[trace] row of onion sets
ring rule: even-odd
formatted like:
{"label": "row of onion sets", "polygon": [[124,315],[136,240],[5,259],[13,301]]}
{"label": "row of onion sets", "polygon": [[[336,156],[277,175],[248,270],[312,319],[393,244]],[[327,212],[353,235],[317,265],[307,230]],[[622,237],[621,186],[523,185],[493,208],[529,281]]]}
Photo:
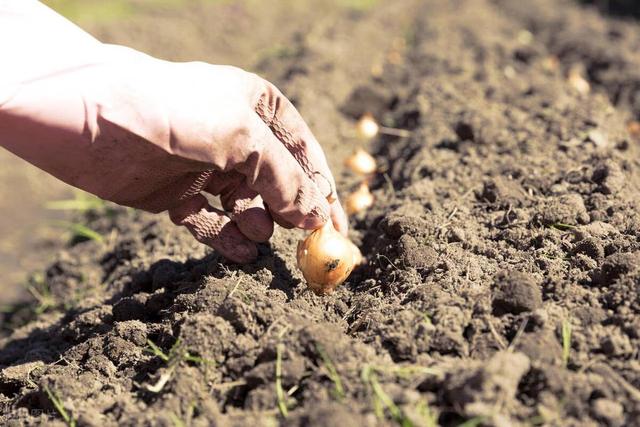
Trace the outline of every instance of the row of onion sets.
{"label": "row of onion sets", "polygon": [[[352,215],[364,211],[373,205],[374,201],[374,197],[371,193],[369,187],[369,183],[374,174],[378,171],[377,163],[374,157],[359,145],[345,161],[345,166],[354,173],[363,178],[356,190],[347,196],[345,203],[346,210],[348,215]],[[392,128],[379,125],[372,114],[367,113],[362,116],[356,124],[356,134],[359,140],[367,142],[382,134],[398,137],[406,137],[410,135],[409,131],[402,129]]]}
{"label": "row of onion sets", "polygon": [[[330,294],[341,284],[345,281],[353,270],[364,261],[363,257],[358,247],[336,230],[330,220],[324,226],[314,231],[305,239],[298,243],[297,252],[297,261],[309,288],[317,294],[322,295]],[[345,206],[348,216],[364,211],[373,205],[375,199],[369,188],[369,183],[371,179],[378,170],[376,159],[360,145],[345,161],[345,166],[351,171],[361,177],[361,183],[355,191],[348,195],[345,201]],[[367,113],[360,118],[355,126],[355,133],[361,142],[369,142],[381,134],[403,137],[408,136],[409,131],[381,126],[372,115]]]}

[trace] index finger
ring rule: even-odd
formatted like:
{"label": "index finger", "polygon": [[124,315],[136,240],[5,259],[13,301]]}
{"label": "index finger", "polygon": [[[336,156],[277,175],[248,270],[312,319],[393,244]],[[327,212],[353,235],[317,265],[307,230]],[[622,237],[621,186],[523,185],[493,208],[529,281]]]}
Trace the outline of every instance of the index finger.
{"label": "index finger", "polygon": [[323,150],[308,126],[295,107],[282,93],[279,89],[266,80],[262,80],[264,87],[256,103],[255,110],[258,115],[293,156],[307,176],[314,181],[322,193],[331,202],[331,217],[336,229],[345,235],[349,226],[346,216],[339,202],[334,178],[329,167]]}
{"label": "index finger", "polygon": [[316,229],[323,225],[331,216],[330,206],[326,198],[312,179],[304,173],[301,167],[263,121],[257,115],[251,112],[246,120],[247,128],[247,133],[240,137],[245,142],[239,145],[244,160],[235,166],[235,170],[245,176],[247,186],[251,189],[260,194],[272,213],[294,226],[306,229]]}

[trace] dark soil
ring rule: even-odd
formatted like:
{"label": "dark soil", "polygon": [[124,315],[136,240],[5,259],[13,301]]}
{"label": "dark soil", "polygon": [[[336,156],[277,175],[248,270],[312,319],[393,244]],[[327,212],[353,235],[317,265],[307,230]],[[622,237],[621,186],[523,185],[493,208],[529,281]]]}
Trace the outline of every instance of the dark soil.
{"label": "dark soil", "polygon": [[[431,425],[497,425],[640,426],[640,171],[640,142],[630,123],[640,116],[640,28],[565,1],[405,0],[320,21],[296,38],[294,54],[263,59],[259,68],[295,100],[326,149],[336,169],[357,141],[347,138],[354,117],[372,110],[385,125],[412,130],[410,138],[383,137],[368,145],[385,170],[372,182],[377,201],[373,209],[352,219],[352,235],[369,260],[334,295],[320,298],[307,290],[295,265],[295,248],[301,232],[279,229],[254,266],[231,265],[162,218],[123,210],[116,218],[93,217],[91,227],[114,235],[107,243],[85,242],[66,249],[46,272],[46,284],[58,305],[37,316],[21,312],[30,321],[0,340],[0,423],[47,424],[62,420],[52,401],[57,400],[80,425]],[[344,193],[356,184],[356,178],[343,171],[337,175]],[[590,82],[590,93],[575,89],[576,72]]]}

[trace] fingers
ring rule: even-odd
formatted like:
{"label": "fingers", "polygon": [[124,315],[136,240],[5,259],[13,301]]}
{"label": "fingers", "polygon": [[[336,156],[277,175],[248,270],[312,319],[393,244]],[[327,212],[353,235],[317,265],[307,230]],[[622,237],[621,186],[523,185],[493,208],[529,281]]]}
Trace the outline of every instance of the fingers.
{"label": "fingers", "polygon": [[267,210],[269,211],[270,215],[276,223],[282,227],[287,229],[291,229],[295,227],[294,225],[285,220],[281,217],[275,213],[270,211],[267,205]]}
{"label": "fingers", "polygon": [[208,182],[202,190],[216,196],[220,196],[223,208],[230,214],[231,219],[245,236],[255,242],[264,242],[268,241],[274,230],[273,220],[264,205],[262,198],[255,191],[250,189],[245,183],[246,179],[242,174],[232,171],[227,173],[213,172]]}
{"label": "fingers", "polygon": [[[256,105],[256,112],[296,160],[306,175],[314,181],[323,195],[332,203],[337,200],[336,187],[334,179],[326,160],[324,153],[319,143],[293,104],[270,82],[263,80],[265,88]],[[348,227],[348,221],[338,201],[332,209],[332,219],[336,228],[345,233]]]}
{"label": "fingers", "polygon": [[253,147],[246,160],[236,166],[236,170],[246,176],[246,183],[249,188],[260,194],[272,213],[278,218],[297,227],[307,229],[316,229],[323,225],[330,217],[330,209],[328,201],[316,184],[306,173],[285,147],[275,136],[258,115],[254,114],[247,119],[250,123],[246,143]]}
{"label": "fingers", "polygon": [[196,195],[169,211],[170,218],[177,225],[185,226],[198,241],[212,247],[229,260],[240,263],[246,263],[254,261],[257,257],[257,249],[254,243],[249,240],[227,216],[211,207],[204,196]]}
{"label": "fingers", "polygon": [[346,236],[348,232],[348,220],[346,215],[339,201],[336,199],[331,205],[331,217],[333,224],[337,231]]}
{"label": "fingers", "polygon": [[265,208],[263,200],[255,191],[250,189],[246,184],[242,183],[228,192],[223,192],[221,196],[222,205],[227,211],[231,212],[231,218],[236,224],[241,232],[251,240],[255,242],[267,242],[273,234],[274,228],[273,220]]}

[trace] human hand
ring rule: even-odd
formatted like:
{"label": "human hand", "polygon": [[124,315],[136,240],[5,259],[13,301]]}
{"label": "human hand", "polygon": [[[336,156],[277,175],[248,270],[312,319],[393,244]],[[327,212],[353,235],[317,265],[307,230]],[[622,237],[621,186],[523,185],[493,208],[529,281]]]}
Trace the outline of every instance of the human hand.
{"label": "human hand", "polygon": [[[105,46],[106,60],[22,84],[0,107],[0,124],[7,132],[7,148],[71,184],[114,202],[154,212],[168,211],[173,223],[187,227],[194,237],[235,262],[249,262],[257,256],[256,242],[266,242],[272,234],[274,221],[283,226],[316,229],[330,218],[338,230],[346,234],[347,221],[336,194],[335,183],[320,145],[294,107],[275,86],[257,76],[233,67],[194,63],[170,63],[116,46]],[[219,195],[224,211],[212,207],[203,194]]]}

